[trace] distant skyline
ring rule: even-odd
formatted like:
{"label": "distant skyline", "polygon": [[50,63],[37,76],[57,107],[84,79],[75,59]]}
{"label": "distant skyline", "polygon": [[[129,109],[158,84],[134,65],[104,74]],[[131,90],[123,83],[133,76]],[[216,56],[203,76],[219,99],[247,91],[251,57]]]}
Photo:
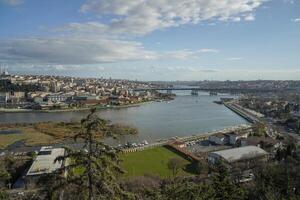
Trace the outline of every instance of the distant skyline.
{"label": "distant skyline", "polygon": [[0,0],[0,65],[5,66],[13,73],[64,75],[87,77],[100,77],[122,79],[155,80],[245,80],[267,79],[280,80],[300,80],[300,1],[292,0],[119,0]]}

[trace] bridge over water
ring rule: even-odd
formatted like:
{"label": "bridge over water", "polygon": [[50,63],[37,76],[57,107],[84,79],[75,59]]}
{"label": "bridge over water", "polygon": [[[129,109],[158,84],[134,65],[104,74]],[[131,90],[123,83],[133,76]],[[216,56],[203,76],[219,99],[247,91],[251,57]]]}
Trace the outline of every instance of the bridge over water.
{"label": "bridge over water", "polygon": [[156,91],[160,90],[161,91],[165,91],[170,92],[178,90],[185,91],[191,91],[192,94],[196,94],[200,91],[210,92],[215,93],[231,93],[235,94],[246,93],[268,92],[279,92],[282,90],[272,89],[253,89],[235,88],[211,88],[193,87],[163,87],[159,88],[137,88],[132,90],[137,92],[142,91]]}

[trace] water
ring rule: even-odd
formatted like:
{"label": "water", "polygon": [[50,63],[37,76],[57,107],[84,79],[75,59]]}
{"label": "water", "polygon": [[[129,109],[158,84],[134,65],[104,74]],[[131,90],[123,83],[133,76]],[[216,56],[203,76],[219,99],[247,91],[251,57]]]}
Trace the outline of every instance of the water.
{"label": "water", "polygon": [[[247,123],[245,120],[228,109],[224,106],[213,103],[214,100],[219,100],[220,96],[209,96],[208,93],[199,93],[199,96],[191,96],[189,91],[177,91],[175,100],[168,102],[154,102],[144,104],[138,107],[134,107],[118,109],[110,109],[99,112],[99,116],[110,120],[115,123],[121,123],[136,126],[139,130],[139,134],[135,136],[122,136],[117,143],[126,143],[127,141],[138,142],[145,140],[152,142],[161,139],[170,138],[176,136],[183,136],[197,134],[222,129],[228,127]],[[81,112],[42,113],[4,113],[0,114],[0,123],[29,122],[56,121],[63,121],[78,120],[87,115],[87,111]],[[229,94],[223,97],[230,97]],[[110,143],[112,140],[106,140]]]}
{"label": "water", "polygon": [[17,134],[22,134],[22,131],[18,130],[0,130],[0,135],[4,135]]}

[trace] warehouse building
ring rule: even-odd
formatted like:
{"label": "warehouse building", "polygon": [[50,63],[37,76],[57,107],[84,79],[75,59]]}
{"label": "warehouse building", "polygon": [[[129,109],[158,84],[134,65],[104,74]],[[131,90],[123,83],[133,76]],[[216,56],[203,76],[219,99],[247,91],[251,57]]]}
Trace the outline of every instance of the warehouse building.
{"label": "warehouse building", "polygon": [[258,162],[259,161],[267,161],[268,157],[268,153],[262,149],[256,146],[244,146],[246,147],[242,147],[229,149],[218,151],[212,152],[208,154],[208,161],[210,165],[214,166],[221,162],[230,167],[240,163],[247,164],[250,162],[254,161]]}

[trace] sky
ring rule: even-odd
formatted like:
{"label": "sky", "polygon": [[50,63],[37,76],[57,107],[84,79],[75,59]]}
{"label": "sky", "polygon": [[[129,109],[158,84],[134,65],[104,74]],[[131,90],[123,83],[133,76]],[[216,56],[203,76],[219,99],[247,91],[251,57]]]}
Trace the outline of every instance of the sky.
{"label": "sky", "polygon": [[10,73],[65,75],[71,76],[116,78],[138,80],[251,80],[263,79],[284,80],[300,80],[300,0],[63,0],[0,0],[0,65],[6,67]]}

